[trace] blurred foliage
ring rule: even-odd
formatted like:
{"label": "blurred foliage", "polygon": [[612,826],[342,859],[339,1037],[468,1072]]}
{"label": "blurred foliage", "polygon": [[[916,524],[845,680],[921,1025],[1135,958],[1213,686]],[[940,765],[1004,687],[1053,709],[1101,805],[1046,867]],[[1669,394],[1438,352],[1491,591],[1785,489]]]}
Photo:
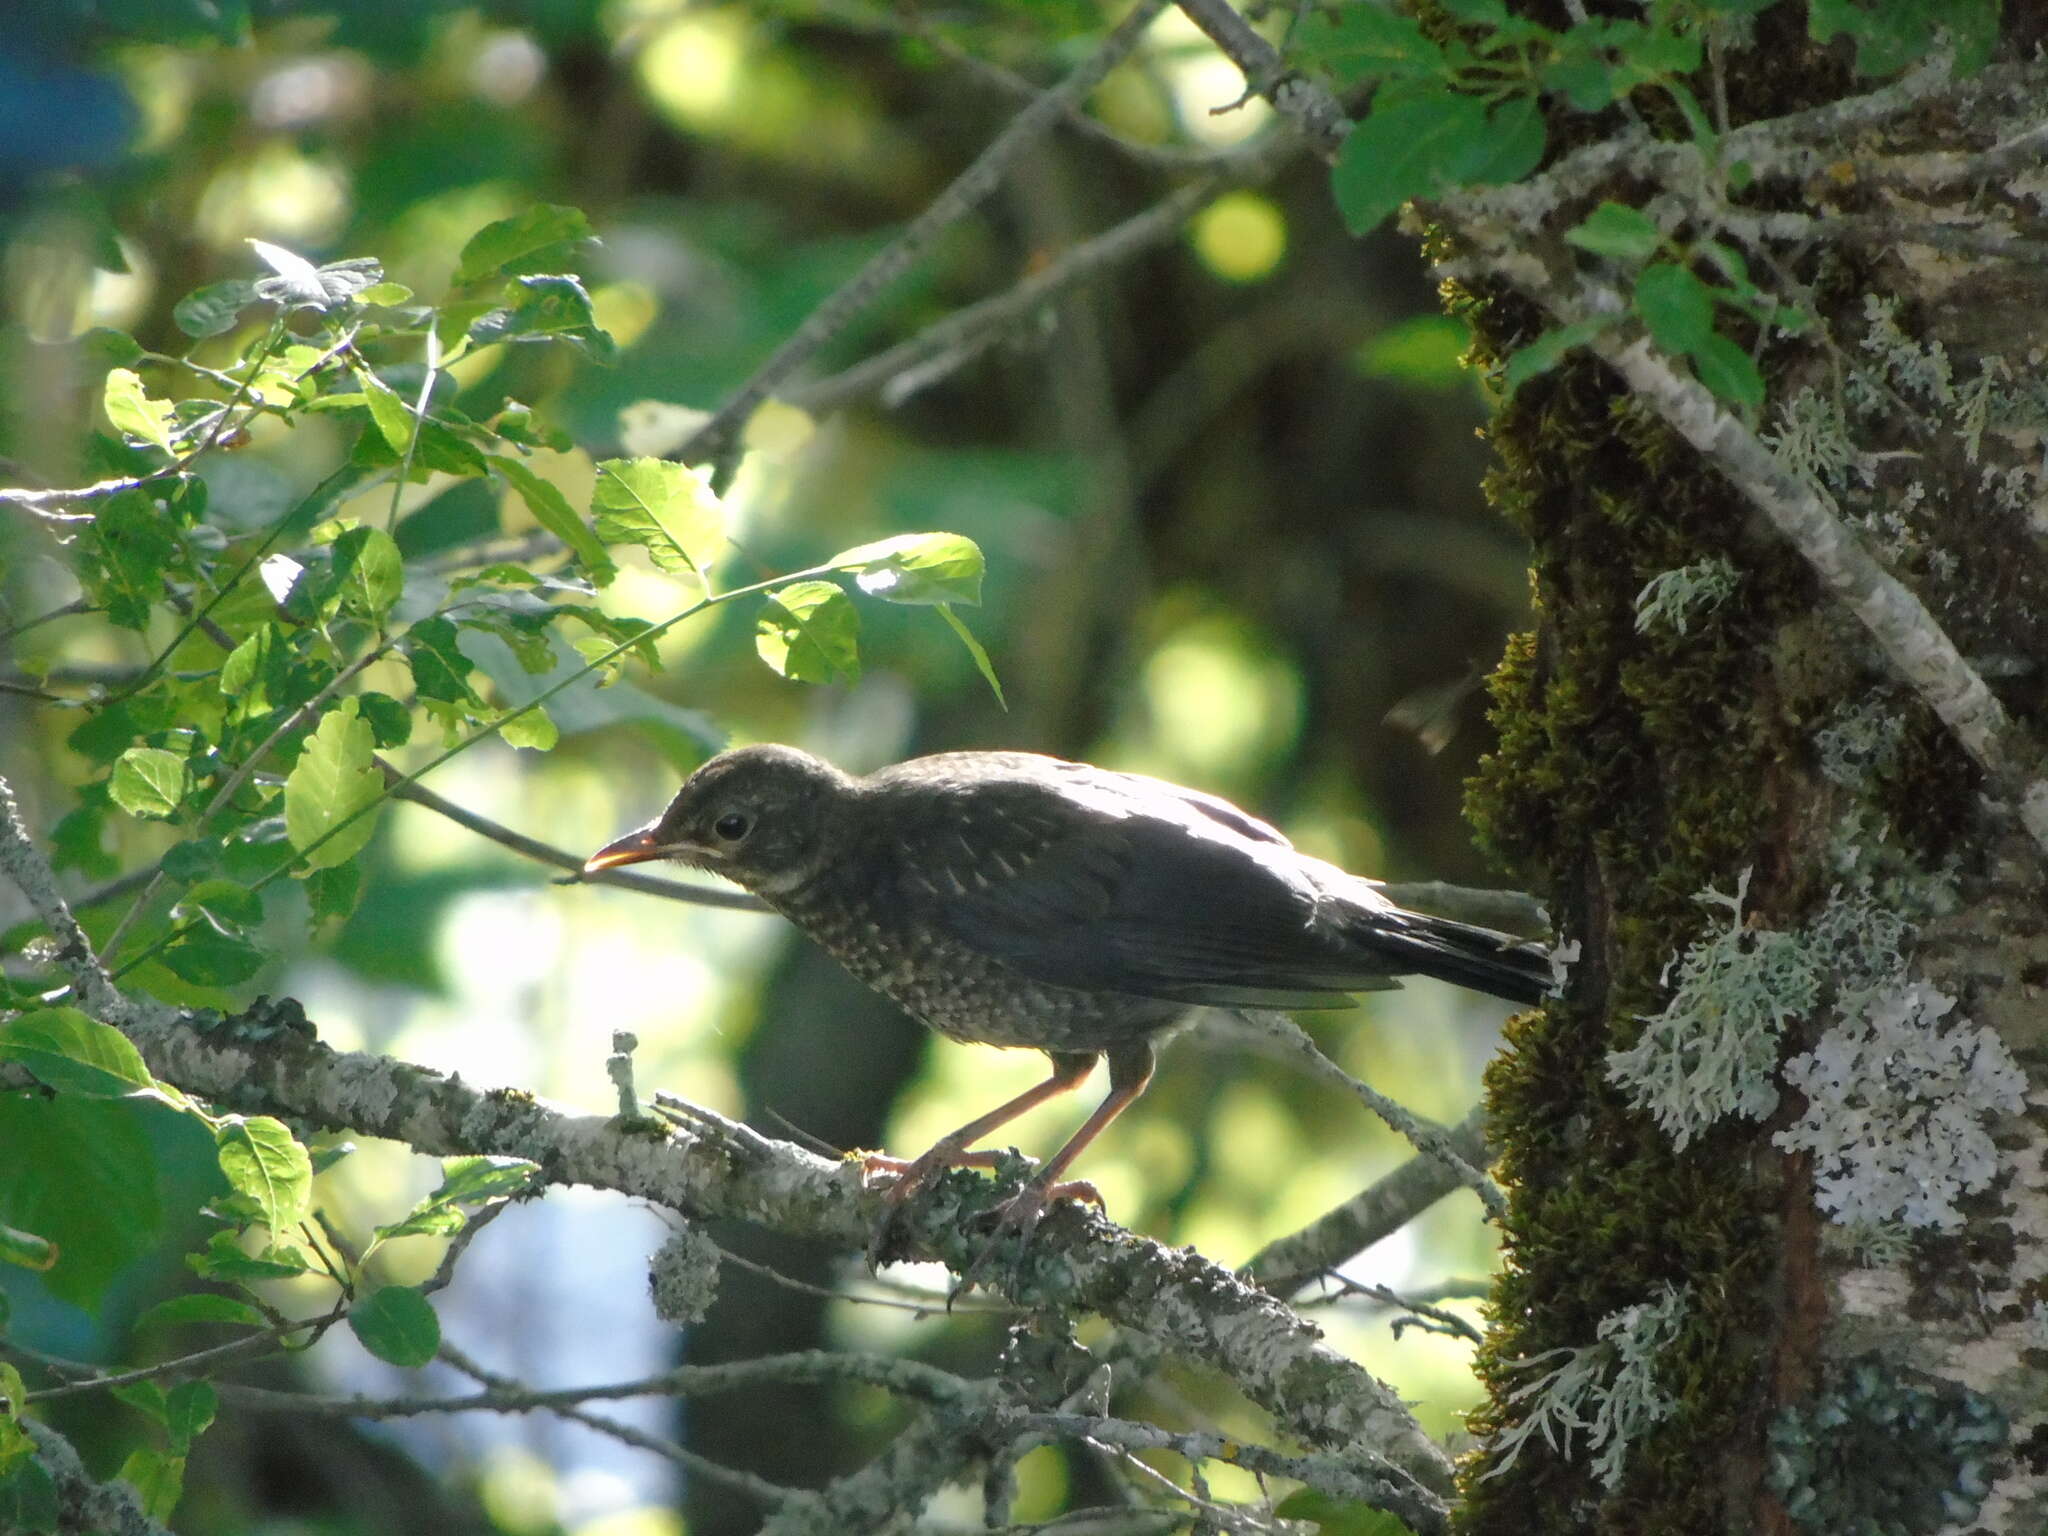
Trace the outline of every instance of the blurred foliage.
{"label": "blurred foliage", "polygon": [[[1518,548],[1479,508],[1478,406],[1417,268],[1392,239],[1349,240],[1312,165],[1213,200],[1178,242],[1140,254],[977,346],[831,413],[765,409],[724,494],[660,459],[1008,121],[1018,99],[987,66],[1044,84],[1102,32],[1106,11],[1082,0],[934,12],[859,3],[216,4],[211,0],[63,0],[0,44],[0,483],[31,490],[113,483],[90,502],[0,506],[0,764],[125,983],[188,1006],[239,1008],[259,991],[301,999],[324,1037],[604,1107],[608,1029],[640,1031],[644,1073],[725,1110],[788,1111],[817,1133],[917,1147],[1037,1059],[939,1046],[791,953],[769,920],[546,885],[541,868],[385,792],[392,774],[579,854],[654,811],[680,774],[726,738],[797,739],[855,768],[954,745],[1034,747],[1202,783],[1287,821],[1307,847],[1370,872],[1484,880],[1454,809],[1482,733],[1469,687],[1526,601]],[[465,1207],[508,1197],[489,1170],[349,1157],[163,1097],[0,1101],[0,1223],[58,1235],[19,1173],[33,1144],[103,1193],[46,1275],[8,1268],[14,1338],[73,1358],[120,1361],[357,1299],[349,1323],[370,1356],[404,1363],[432,1343],[414,1290]],[[1192,1038],[1090,1160],[1118,1219],[1234,1263],[1353,1192],[1405,1151],[1350,1103]],[[263,1439],[192,1401],[71,1408],[64,1424],[103,1475],[128,1461],[188,1530],[235,1531],[297,1513],[339,1529],[515,1528],[517,1444],[564,1477],[610,1462],[515,1428],[413,1446],[480,1494],[419,1496],[415,1473],[343,1436]],[[1177,185],[1180,166],[1078,131],[1054,138],[818,355],[812,383],[1033,271]],[[1195,158],[1267,128],[1189,28],[1172,19],[1094,94],[1091,120],[1143,150]],[[1455,1119],[1470,1101],[1491,1021],[1422,986],[1321,1026],[1334,1053],[1425,1113]],[[786,1292],[752,1280],[741,1294],[778,1349],[830,1337],[971,1362],[984,1330],[843,1305],[785,1313]],[[578,1336],[500,1317],[535,1258],[483,1241],[470,1262],[507,1286],[496,1312],[440,1298],[443,1321],[519,1341],[513,1364],[584,1380]],[[1472,1393],[1460,1345],[1339,1330],[1443,1428]],[[813,1438],[784,1417],[773,1475],[815,1482],[875,1445],[892,1411],[824,1401]],[[1462,1198],[1391,1242],[1374,1275],[1479,1271],[1488,1245]],[[10,1023],[12,1060],[120,1057],[83,1017],[47,1008]],[[1089,1468],[1050,1451],[1025,1463],[1022,1510],[1086,1501]],[[17,926],[0,949],[10,1005],[32,1009],[49,977]],[[685,1428],[696,1444],[764,1434],[738,1398]],[[1174,1378],[1167,1390],[1226,1426],[1248,1415],[1219,1384]],[[1383,719],[1428,694],[1431,754]],[[295,1238],[313,1190],[348,1242]],[[747,1529],[693,1485],[693,1530]],[[979,600],[961,613],[984,659],[922,604]],[[719,1358],[718,1313],[682,1347]],[[200,1293],[250,1312],[165,1312]],[[621,1476],[633,1503],[662,1492],[646,1469]],[[777,1256],[816,1280],[836,1277],[816,1255]],[[216,1285],[189,1294],[188,1252]],[[329,1490],[310,1511],[280,1488]]]}

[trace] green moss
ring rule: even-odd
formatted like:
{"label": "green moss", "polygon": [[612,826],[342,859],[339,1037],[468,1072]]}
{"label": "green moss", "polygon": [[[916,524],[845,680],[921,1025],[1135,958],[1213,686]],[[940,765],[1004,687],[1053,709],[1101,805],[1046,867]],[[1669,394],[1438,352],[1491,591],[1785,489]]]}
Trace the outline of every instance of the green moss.
{"label": "green moss", "polygon": [[[1598,365],[1573,361],[1522,389],[1494,426],[1501,459],[1487,491],[1533,541],[1541,628],[1514,641],[1492,683],[1500,742],[1470,786],[1467,810],[1487,847],[1548,901],[1564,936],[1585,944],[1571,998],[1514,1022],[1486,1085],[1511,1203],[1503,1276],[1491,1302],[1496,1328],[1478,1366],[1494,1399],[1473,1421],[1482,1436],[1520,1416],[1505,1395],[1527,1377],[1513,1362],[1593,1340],[1599,1320],[1673,1283],[1692,1282],[1696,1299],[1664,1363],[1676,1407],[1630,1451],[1618,1492],[1539,1445],[1496,1478],[1470,1468],[1462,1528],[1474,1533],[1584,1532],[1592,1509],[1600,1530],[1719,1533],[1731,1523],[1720,1469],[1728,1443],[1761,1434],[1755,1353],[1767,1336],[1773,1194],[1750,1173],[1756,1126],[1711,1129],[1682,1156],[1607,1080],[1606,1053],[1630,1044],[1665,995],[1658,979],[1671,955],[1709,919],[1692,894],[1717,882],[1723,889],[1770,844],[1784,763],[1797,754],[1791,726],[1759,684],[1775,631],[1814,603],[1806,576],[1778,551],[1745,544],[1746,510],[1655,417],[1618,398]],[[1635,598],[1660,573],[1715,558],[1742,572],[1723,603],[1696,616],[1687,633],[1636,631]]]}

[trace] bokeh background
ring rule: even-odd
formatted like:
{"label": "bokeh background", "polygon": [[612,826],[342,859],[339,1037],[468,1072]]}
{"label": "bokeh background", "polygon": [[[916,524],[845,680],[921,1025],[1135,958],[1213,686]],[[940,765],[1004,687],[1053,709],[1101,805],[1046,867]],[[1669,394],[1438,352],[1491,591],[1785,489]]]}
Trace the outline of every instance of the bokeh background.
{"label": "bokeh background", "polygon": [[[791,740],[856,769],[959,746],[1025,747],[1163,775],[1237,798],[1317,853],[1382,877],[1498,884],[1458,816],[1462,782],[1490,741],[1478,681],[1526,610],[1520,542],[1482,503],[1484,401],[1409,237],[1348,238],[1314,159],[1295,156],[1275,179],[1217,196],[1176,236],[1008,326],[990,343],[814,413],[771,410],[736,486],[731,581],[753,580],[895,532],[948,528],[979,540],[990,562],[984,607],[965,613],[1004,679],[1006,712],[928,612],[863,605],[863,680],[830,690],[783,681],[754,656],[751,614],[729,608],[666,637],[666,672],[612,693],[545,755],[489,747],[451,762],[430,787],[509,826],[582,853],[649,816],[719,740]],[[69,2],[12,19],[0,46],[0,445],[15,483],[73,484],[96,400],[50,368],[51,345],[103,325],[182,353],[170,305],[199,284],[256,273],[250,236],[323,260],[365,255],[432,300],[469,234],[538,201],[582,207],[602,237],[583,268],[620,355],[606,368],[561,349],[495,349],[456,371],[466,411],[527,400],[574,436],[543,473],[585,501],[595,463],[650,429],[650,402],[709,409],[936,192],[1114,17],[1084,0],[935,7],[787,0],[214,6]],[[300,997],[332,1045],[375,1050],[605,1112],[610,1031],[637,1032],[639,1078],[775,1130],[908,1153],[1042,1074],[1042,1057],[936,1042],[772,920],[569,885],[416,806],[384,817],[357,916],[317,942],[289,914],[274,919],[287,958],[247,989]],[[179,1528],[196,1531],[677,1530],[750,1530],[750,1506],[615,1442],[544,1418],[431,1420],[372,1430],[228,1416],[195,1457]],[[904,1350],[972,1370],[1003,1324],[826,1298],[729,1263],[713,1315],[685,1332],[653,1319],[643,1260],[667,1232],[662,1214],[571,1191],[513,1212],[482,1235],[440,1306],[448,1333],[486,1364],[552,1386],[825,1342]],[[1007,288],[1275,126],[1211,47],[1171,12],[1087,103],[1102,133],[1057,132],[826,351],[793,396],[956,310]],[[1199,1027],[1169,1050],[1154,1087],[1085,1160],[1117,1220],[1235,1264],[1403,1161],[1406,1149],[1358,1106]],[[1333,1057],[1423,1114],[1454,1121],[1468,1109],[1504,1009],[1426,981],[1310,1023]],[[885,1397],[792,1390],[735,1394],[679,1426],[659,1401],[611,1410],[762,1475],[812,1484],[871,1455],[896,1421]],[[1326,1325],[1445,1432],[1474,1398],[1464,1346],[1333,1305]],[[176,1244],[134,1266],[97,1320],[8,1271],[14,1338],[79,1359],[117,1354],[124,1319],[180,1283]],[[1424,1290],[1487,1271],[1492,1245],[1470,1195],[1458,1195],[1351,1266],[1361,1278]],[[0,766],[47,828],[88,769],[63,746],[75,713],[0,692]],[[525,510],[472,484],[413,488],[399,537],[409,554],[532,532]],[[216,461],[216,500],[280,507],[331,468],[337,444],[305,428]],[[321,1182],[342,1225],[388,1221],[435,1181],[434,1166],[393,1146],[365,1146]],[[30,519],[0,519],[0,631],[68,600],[61,545]],[[80,617],[15,637],[11,657],[81,686],[143,660],[132,638]],[[715,1234],[738,1256],[822,1287],[877,1294],[857,1259],[735,1230]],[[337,1337],[269,1377],[365,1391],[406,1385]],[[1026,1462],[1022,1516],[1086,1500],[1090,1464],[1050,1449]],[[1161,1377],[1150,1411],[1226,1426],[1240,1409],[1199,1378]],[[140,1428],[104,1406],[71,1409],[66,1425],[107,1471]],[[650,617],[677,606],[672,580],[631,561],[605,602]],[[1078,1122],[1102,1084],[1020,1123],[1015,1140],[1042,1156]],[[387,1251],[393,1279],[424,1278],[439,1248],[414,1238]]]}

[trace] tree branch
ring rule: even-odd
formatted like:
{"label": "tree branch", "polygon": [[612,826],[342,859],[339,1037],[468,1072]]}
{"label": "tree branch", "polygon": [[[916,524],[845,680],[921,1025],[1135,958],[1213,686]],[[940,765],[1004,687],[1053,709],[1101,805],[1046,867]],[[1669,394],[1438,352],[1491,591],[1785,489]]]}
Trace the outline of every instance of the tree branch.
{"label": "tree branch", "polygon": [[[882,1192],[865,1190],[858,1161],[830,1162],[786,1143],[675,1129],[663,1136],[610,1119],[568,1113],[517,1090],[484,1091],[412,1064],[323,1046],[295,1003],[266,1003],[217,1022],[129,1001],[113,987],[58,894],[47,861],[31,843],[4,780],[0,780],[0,868],[16,880],[59,940],[59,954],[89,1006],[129,1034],[155,1076],[237,1111],[272,1113],[314,1128],[385,1137],[432,1155],[479,1153],[519,1157],[541,1164],[554,1182],[586,1184],[648,1199],[699,1217],[736,1216],[779,1232],[860,1248],[891,1208]],[[1294,1437],[1362,1459],[1440,1513],[1451,1464],[1390,1389],[1320,1342],[1320,1332],[1269,1296],[1196,1255],[1170,1252],[1071,1205],[1062,1205],[1041,1224],[1002,1287],[1021,1302],[1083,1308],[1160,1339],[1178,1355],[1220,1369]],[[984,1241],[955,1202],[933,1198],[897,1224],[910,1255],[963,1268],[980,1256]],[[987,1197],[984,1181],[961,1171],[938,1189]]]}
{"label": "tree branch", "polygon": [[811,312],[743,384],[671,456],[688,462],[714,461],[725,479],[743,428],[757,407],[898,277],[946,230],[993,191],[1010,165],[1049,130],[1137,46],[1167,0],[1140,0],[1094,52],[1060,82],[1018,113],[983,153],[852,277]]}
{"label": "tree branch", "polygon": [[[1441,1159],[1424,1153],[1414,1157],[1311,1224],[1264,1247],[1242,1266],[1238,1272],[1283,1299],[1402,1227],[1435,1202],[1463,1186],[1457,1174]],[[1476,1168],[1488,1164],[1484,1110],[1477,1106],[1449,1133],[1447,1145],[1466,1163]]]}

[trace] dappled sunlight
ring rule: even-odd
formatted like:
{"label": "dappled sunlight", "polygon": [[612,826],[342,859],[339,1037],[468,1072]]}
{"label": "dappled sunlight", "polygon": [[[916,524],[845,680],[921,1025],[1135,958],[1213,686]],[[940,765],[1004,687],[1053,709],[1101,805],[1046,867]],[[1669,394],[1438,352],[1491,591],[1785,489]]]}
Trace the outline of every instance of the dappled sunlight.
{"label": "dappled sunlight", "polygon": [[1291,748],[1300,728],[1302,707],[1298,675],[1269,642],[1239,618],[1211,610],[1185,618],[1168,630],[1144,660],[1136,706],[1142,713],[1112,739],[1108,756],[1120,767],[1226,792],[1255,780],[1263,769]]}
{"label": "dappled sunlight", "polygon": [[219,168],[201,196],[195,214],[195,230],[205,241],[224,250],[254,236],[291,246],[321,246],[338,234],[350,213],[349,177],[339,161],[305,155],[281,137],[267,140],[239,162]]}

